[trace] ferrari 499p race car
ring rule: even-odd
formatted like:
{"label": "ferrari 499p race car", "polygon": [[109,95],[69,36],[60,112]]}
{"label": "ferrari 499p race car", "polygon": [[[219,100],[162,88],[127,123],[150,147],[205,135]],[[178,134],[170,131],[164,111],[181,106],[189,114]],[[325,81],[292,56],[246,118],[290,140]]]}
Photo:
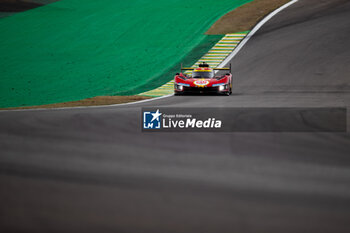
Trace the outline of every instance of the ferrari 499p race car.
{"label": "ferrari 499p race car", "polygon": [[[231,68],[210,68],[209,65],[204,62],[200,64],[198,68],[183,68],[181,65],[181,73],[176,73],[174,80],[174,91],[175,95],[179,95],[189,93],[212,93],[230,95],[232,92],[232,79]],[[227,70],[230,72],[223,75],[216,75],[216,73],[223,70]],[[182,70],[192,70],[192,75],[183,74]]]}

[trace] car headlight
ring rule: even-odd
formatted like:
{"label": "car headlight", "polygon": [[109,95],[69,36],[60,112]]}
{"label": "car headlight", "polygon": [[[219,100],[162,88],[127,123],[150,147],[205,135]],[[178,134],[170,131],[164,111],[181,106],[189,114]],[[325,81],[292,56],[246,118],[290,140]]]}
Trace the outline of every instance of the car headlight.
{"label": "car headlight", "polygon": [[184,83],[177,83],[176,81],[175,85],[175,89],[182,91],[184,87],[184,86],[188,87],[191,85]]}
{"label": "car headlight", "polygon": [[175,84],[175,89],[182,91],[183,90],[183,86],[181,85]]}
{"label": "car headlight", "polygon": [[220,91],[224,91],[223,90],[227,89],[227,84],[225,83],[219,83],[217,84],[213,84],[213,87],[218,87],[219,92]]}

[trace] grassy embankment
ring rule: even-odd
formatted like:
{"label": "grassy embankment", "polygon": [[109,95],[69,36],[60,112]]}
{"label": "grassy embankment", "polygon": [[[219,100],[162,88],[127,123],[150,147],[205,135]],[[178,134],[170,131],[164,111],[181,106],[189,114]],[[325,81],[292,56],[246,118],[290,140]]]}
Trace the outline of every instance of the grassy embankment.
{"label": "grassy embankment", "polygon": [[[249,0],[222,0],[218,2],[214,0],[171,0],[167,1],[159,0],[150,1],[138,0],[129,1],[115,0],[86,0],[82,3],[78,0],[64,0],[0,19],[0,68],[1,72],[0,85],[0,107],[19,107],[76,101],[97,96],[109,96],[132,95],[152,89],[168,81],[170,72],[174,67],[178,67],[181,62],[199,46],[203,44],[208,44],[207,50],[214,44],[207,43],[215,36],[205,35],[205,31],[226,12],[247,2]],[[194,55],[191,63],[196,61]]]}
{"label": "grassy embankment", "polygon": [[[242,31],[249,30],[260,20],[269,13],[278,7],[289,1],[287,0],[256,0],[246,4],[230,12],[222,17],[212,25],[209,29],[206,34],[211,35],[231,33],[238,31]],[[43,107],[47,108],[56,107],[82,106],[91,105],[99,105],[119,103],[129,102],[146,98],[147,97],[131,96],[110,96],[106,97],[102,96],[75,101],[52,104],[28,107],[25,106],[20,108],[39,108]],[[195,61],[197,55],[192,55],[191,59],[187,59],[189,63]],[[166,75],[166,71],[163,70],[163,76],[164,82],[167,81],[164,72]],[[151,88],[145,83],[143,88]],[[173,67],[168,69],[168,71],[175,68],[174,64]],[[157,83],[153,81],[156,85],[160,85],[161,83]],[[162,76],[160,73],[157,78]],[[212,45],[208,43],[208,47]],[[199,56],[200,51],[197,51]],[[128,93],[127,94],[133,93],[132,91]],[[142,88],[142,85],[138,87]]]}

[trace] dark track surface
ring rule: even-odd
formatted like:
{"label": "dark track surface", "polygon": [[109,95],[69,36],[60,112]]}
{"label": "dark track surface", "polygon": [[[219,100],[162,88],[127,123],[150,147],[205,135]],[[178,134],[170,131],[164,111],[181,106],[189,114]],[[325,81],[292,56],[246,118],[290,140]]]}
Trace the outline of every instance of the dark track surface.
{"label": "dark track surface", "polygon": [[0,232],[11,232],[198,232],[202,233],[211,232],[309,232],[350,232],[350,134],[332,133],[159,133],[140,133],[139,117],[141,106],[224,107],[341,107],[350,105],[350,2],[337,0],[328,1],[302,0],[273,17],[245,46],[232,63],[236,76],[234,93],[231,97],[211,96],[172,97],[142,104],[114,107],[80,109],[10,112],[0,112]]}

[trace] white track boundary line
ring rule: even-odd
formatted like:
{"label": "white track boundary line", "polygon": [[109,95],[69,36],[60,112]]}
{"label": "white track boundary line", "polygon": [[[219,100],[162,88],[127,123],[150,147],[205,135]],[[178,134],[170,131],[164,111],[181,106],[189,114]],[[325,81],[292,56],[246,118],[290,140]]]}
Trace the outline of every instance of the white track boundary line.
{"label": "white track boundary line", "polygon": [[[250,32],[233,51],[223,62],[218,65],[218,68],[222,68],[231,60],[232,60],[248,41],[260,28],[274,16],[284,9],[297,2],[299,1],[297,0],[292,0],[272,12],[257,24]],[[24,109],[2,110],[0,110],[0,112],[19,111],[24,111],[55,110],[64,110],[75,109],[96,108],[115,107],[129,105],[137,104],[157,100],[174,96],[174,94],[170,94],[172,95],[167,95],[159,97],[132,102],[119,104],[106,105],[92,106],[68,107],[54,108],[46,108]]]}
{"label": "white track boundary line", "polygon": [[273,17],[280,12],[291,5],[299,1],[297,0],[293,0],[289,2],[288,2],[272,12],[268,15],[255,26],[250,32],[241,42],[226,59],[219,65],[218,64],[218,68],[222,68],[230,62],[237,54],[249,40],[261,27]]}

